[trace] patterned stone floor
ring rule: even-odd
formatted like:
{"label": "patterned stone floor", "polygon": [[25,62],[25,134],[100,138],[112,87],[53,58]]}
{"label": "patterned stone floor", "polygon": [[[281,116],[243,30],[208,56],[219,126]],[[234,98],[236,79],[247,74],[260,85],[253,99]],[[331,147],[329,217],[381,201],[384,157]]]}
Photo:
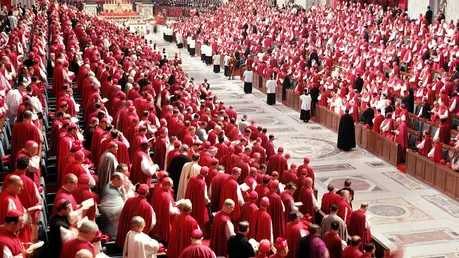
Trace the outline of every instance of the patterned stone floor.
{"label": "patterned stone floor", "polygon": [[183,62],[183,68],[198,84],[207,78],[213,93],[227,105],[232,105],[240,115],[247,114],[250,119],[254,119],[256,123],[268,128],[268,133],[273,133],[276,137],[275,146],[283,146],[291,156],[290,163],[301,164],[303,157],[307,156],[311,158],[311,163],[317,174],[316,187],[319,191],[320,197],[326,190],[326,185],[330,182],[334,182],[336,187],[341,187],[344,180],[349,178],[354,182],[352,186],[356,191],[353,206],[357,209],[362,201],[370,204],[369,213],[373,234],[385,244],[394,250],[403,246],[405,257],[459,257],[459,203],[412,177],[402,174],[393,166],[377,158],[366,150],[358,148],[348,153],[342,152],[336,148],[336,134],[318,124],[312,123],[302,123],[299,119],[299,113],[288,108],[279,103],[274,106],[267,106],[265,95],[254,89],[253,94],[243,94],[242,83],[238,78],[230,81],[221,74],[213,73],[211,67],[202,63],[198,57],[191,58],[185,49],[180,50],[164,41],[158,36],[154,35],[150,38],[161,48],[165,47],[170,57],[179,52]]}

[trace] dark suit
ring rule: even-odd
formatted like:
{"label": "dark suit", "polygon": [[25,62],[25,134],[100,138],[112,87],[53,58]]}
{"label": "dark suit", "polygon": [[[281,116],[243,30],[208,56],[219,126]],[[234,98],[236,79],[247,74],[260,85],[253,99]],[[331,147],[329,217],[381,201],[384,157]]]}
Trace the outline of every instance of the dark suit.
{"label": "dark suit", "polygon": [[181,154],[171,159],[169,167],[168,165],[168,170],[170,178],[173,180],[173,188],[176,193],[177,193],[179,182],[180,177],[182,169],[185,163],[190,162],[191,162],[191,158],[186,155]]}
{"label": "dark suit", "polygon": [[61,239],[60,228],[61,227],[67,229],[71,228],[67,217],[62,217],[57,214],[56,215],[52,217],[49,224],[50,228],[48,235],[49,243],[49,245],[47,251],[47,257],[53,258],[54,257],[59,257],[60,255],[61,249],[63,244]]}
{"label": "dark suit", "polygon": [[365,124],[369,124],[371,128],[373,126],[374,112],[375,111],[371,108],[367,108],[363,113],[361,117],[361,121]]}
{"label": "dark suit", "polygon": [[339,195],[340,195],[341,191],[346,190],[348,190],[350,193],[352,197],[350,201],[350,205],[352,209],[352,202],[354,199],[354,190],[352,188],[346,187],[344,188],[343,188],[337,191],[336,193]]}
{"label": "dark suit", "polygon": [[239,233],[229,238],[228,244],[227,253],[229,256],[229,258],[246,258],[253,257],[256,255],[254,250],[250,243],[248,241],[247,237]]}
{"label": "dark suit", "polygon": [[364,83],[363,79],[360,77],[358,77],[354,82],[353,89],[358,89],[356,90],[360,93],[362,90]]}
{"label": "dark suit", "polygon": [[432,24],[433,11],[431,10],[427,10],[425,16],[426,14],[426,20],[427,20],[429,25]]}

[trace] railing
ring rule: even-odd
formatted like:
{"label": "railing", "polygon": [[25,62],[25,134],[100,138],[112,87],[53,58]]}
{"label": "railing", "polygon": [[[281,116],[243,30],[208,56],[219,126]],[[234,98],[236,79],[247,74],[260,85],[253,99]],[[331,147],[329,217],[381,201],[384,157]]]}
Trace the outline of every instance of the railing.
{"label": "railing", "polygon": [[423,156],[412,150],[408,148],[407,152],[406,165],[406,171],[408,174],[413,176],[453,198],[459,201],[459,173],[439,163],[437,163],[424,156]]}

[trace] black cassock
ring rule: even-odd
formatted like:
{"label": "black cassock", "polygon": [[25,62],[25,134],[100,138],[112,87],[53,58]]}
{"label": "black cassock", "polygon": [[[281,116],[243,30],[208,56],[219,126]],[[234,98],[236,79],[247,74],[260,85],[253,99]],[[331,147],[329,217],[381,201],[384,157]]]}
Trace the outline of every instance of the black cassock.
{"label": "black cassock", "polygon": [[344,151],[348,151],[356,147],[355,135],[354,122],[352,116],[348,114],[346,114],[341,117],[339,125],[338,134],[338,138],[337,147],[342,150]]}

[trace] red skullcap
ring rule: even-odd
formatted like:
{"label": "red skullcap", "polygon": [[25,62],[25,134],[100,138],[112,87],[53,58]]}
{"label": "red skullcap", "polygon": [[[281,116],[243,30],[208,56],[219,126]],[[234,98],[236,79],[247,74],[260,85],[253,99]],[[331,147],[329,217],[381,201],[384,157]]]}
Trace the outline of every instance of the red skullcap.
{"label": "red skullcap", "polygon": [[296,169],[297,167],[297,165],[295,164],[291,164],[290,169]]}
{"label": "red skullcap", "polygon": [[263,197],[261,200],[261,205],[266,207],[269,206],[270,203],[268,198],[267,197]]}
{"label": "red skullcap", "polygon": [[80,150],[76,152],[74,156],[75,156],[75,160],[79,161],[83,161],[84,157],[84,155],[83,151]]}
{"label": "red skullcap", "polygon": [[207,166],[203,166],[202,168],[201,166],[200,173],[202,175],[207,175],[209,171],[209,170]]}
{"label": "red skullcap", "polygon": [[236,173],[240,172],[240,168],[236,167],[233,167],[232,170],[232,174],[236,174]]}
{"label": "red skullcap", "polygon": [[211,147],[211,143],[209,141],[205,141],[203,144],[203,147],[207,149]]}
{"label": "red skullcap", "polygon": [[36,142],[32,140],[28,140],[27,142],[26,140],[25,147],[28,148],[29,148],[35,145],[36,144],[38,144]]}
{"label": "red skullcap", "polygon": [[271,174],[272,177],[276,177],[280,175],[279,174],[277,171],[273,171]]}
{"label": "red skullcap", "polygon": [[284,238],[280,238],[280,237],[276,239],[274,247],[278,250],[286,249],[287,247],[287,240]]}
{"label": "red skullcap", "polygon": [[300,175],[307,175],[307,169],[303,169],[300,171]]}
{"label": "red skullcap", "polygon": [[304,160],[304,162],[309,163],[310,161],[311,160],[307,157],[305,157]]}
{"label": "red skullcap", "polygon": [[148,185],[144,184],[141,184],[139,187],[137,192],[140,194],[144,194],[148,193],[149,188]]}
{"label": "red skullcap", "polygon": [[178,148],[179,147],[181,146],[181,141],[178,140],[174,142],[174,147]]}
{"label": "red skullcap", "polygon": [[267,181],[271,179],[272,178],[268,175],[266,173],[263,177],[263,181]]}
{"label": "red skullcap", "polygon": [[252,191],[251,193],[250,191],[249,197],[250,199],[254,199],[258,198],[258,193],[256,191]]}
{"label": "red skullcap", "polygon": [[57,200],[55,207],[59,208],[61,206],[65,203],[68,202],[70,203],[69,200],[65,199],[62,198],[62,199]]}
{"label": "red skullcap", "polygon": [[278,152],[283,152],[284,150],[284,148],[283,147],[279,147],[278,150]]}
{"label": "red skullcap", "polygon": [[277,189],[279,186],[279,182],[276,180],[272,180],[270,183],[270,188],[273,189]]}
{"label": "red skullcap", "polygon": [[200,229],[196,229],[192,231],[191,236],[191,237],[196,238],[202,238],[203,234],[201,230]]}

